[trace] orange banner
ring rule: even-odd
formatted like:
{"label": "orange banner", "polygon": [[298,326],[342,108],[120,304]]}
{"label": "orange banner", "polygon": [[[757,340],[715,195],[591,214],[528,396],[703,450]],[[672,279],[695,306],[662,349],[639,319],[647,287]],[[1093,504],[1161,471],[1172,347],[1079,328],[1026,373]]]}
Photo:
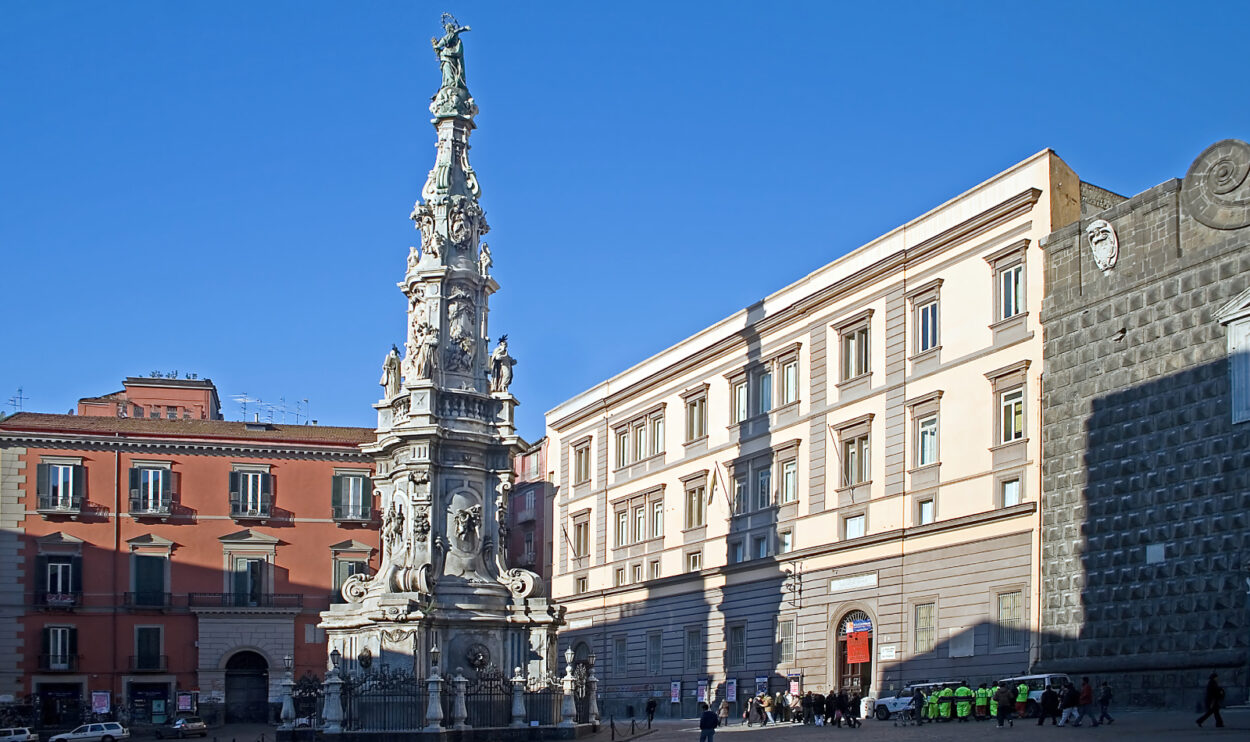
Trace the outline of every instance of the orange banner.
{"label": "orange banner", "polygon": [[871,632],[853,632],[846,635],[847,651],[847,659],[848,663],[858,663],[869,662],[871,659]]}

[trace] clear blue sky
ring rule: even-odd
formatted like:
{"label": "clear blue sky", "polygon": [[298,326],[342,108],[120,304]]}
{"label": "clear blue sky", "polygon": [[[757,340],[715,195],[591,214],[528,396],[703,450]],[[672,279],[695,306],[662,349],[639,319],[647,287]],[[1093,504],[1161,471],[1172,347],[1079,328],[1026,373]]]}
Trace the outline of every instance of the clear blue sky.
{"label": "clear blue sky", "polygon": [[1128,195],[1184,173],[1194,156],[1217,138],[1250,137],[1245,55],[1250,4],[1147,3],[521,2],[11,2],[0,4],[0,310],[3,320],[0,403],[23,387],[27,410],[65,413],[80,397],[115,391],[124,376],[176,369],[216,380],[229,418],[240,418],[232,395],[308,400],[321,424],[373,425],[381,360],[392,342],[403,344],[404,300],[395,287],[416,234],[407,216],[434,158],[434,136],[426,107],[440,77],[429,43],[444,9],[474,28],[465,36],[468,84],[481,109],[471,157],[482,183],[500,292],[492,303],[491,334],[511,337],[522,435],[540,437],[544,411],[1048,146],[1087,180]]}

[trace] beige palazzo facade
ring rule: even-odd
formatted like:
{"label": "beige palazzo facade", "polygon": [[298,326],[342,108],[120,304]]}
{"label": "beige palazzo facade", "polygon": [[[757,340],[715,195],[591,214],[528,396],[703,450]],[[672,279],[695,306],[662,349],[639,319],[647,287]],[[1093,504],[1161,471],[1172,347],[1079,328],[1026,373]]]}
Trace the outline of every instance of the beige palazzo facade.
{"label": "beige palazzo facade", "polygon": [[691,715],[701,697],[740,699],[760,688],[846,689],[874,697],[919,679],[991,680],[1025,671],[1036,657],[1039,610],[1039,499],[1042,255],[1038,239],[1079,218],[1083,192],[1099,195],[1048,149],[549,411],[546,418],[554,505],[553,597],[569,609],[558,651],[573,647],[580,663],[592,655],[605,713],[640,712],[646,698],[658,698],[661,715]]}

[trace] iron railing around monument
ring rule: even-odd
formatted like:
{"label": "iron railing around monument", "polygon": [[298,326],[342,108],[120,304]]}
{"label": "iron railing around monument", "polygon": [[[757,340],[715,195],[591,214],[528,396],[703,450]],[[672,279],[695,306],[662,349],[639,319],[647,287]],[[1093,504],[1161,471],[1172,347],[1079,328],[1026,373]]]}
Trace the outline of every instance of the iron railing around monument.
{"label": "iron railing around monument", "polygon": [[324,694],[323,681],[309,672],[294,682],[291,692],[296,727],[306,727],[319,728],[323,725],[322,707]]}
{"label": "iron railing around monument", "polygon": [[348,731],[413,731],[426,727],[427,687],[424,677],[383,667],[363,673],[348,673],[343,675],[342,695],[343,713],[343,730]]}
{"label": "iron railing around monument", "polygon": [[477,678],[467,682],[465,688],[466,723],[472,728],[506,727],[510,725],[512,696],[511,683],[506,680],[502,673],[492,668],[485,668],[479,672]]}

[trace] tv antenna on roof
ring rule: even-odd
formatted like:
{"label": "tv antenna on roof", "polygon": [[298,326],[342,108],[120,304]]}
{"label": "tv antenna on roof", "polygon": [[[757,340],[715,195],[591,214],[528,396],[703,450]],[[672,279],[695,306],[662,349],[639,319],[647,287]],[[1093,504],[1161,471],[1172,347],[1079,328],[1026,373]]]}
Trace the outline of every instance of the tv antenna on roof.
{"label": "tv antenna on roof", "polygon": [[30,398],[24,395],[22,387],[18,387],[15,394],[9,398],[7,404],[13,408],[15,413],[23,410],[23,402]]}
{"label": "tv antenna on roof", "polygon": [[260,403],[261,400],[248,397],[245,391],[243,394],[235,395],[231,398],[240,405],[241,409],[242,419],[247,420],[248,415],[247,408],[249,403]]}

